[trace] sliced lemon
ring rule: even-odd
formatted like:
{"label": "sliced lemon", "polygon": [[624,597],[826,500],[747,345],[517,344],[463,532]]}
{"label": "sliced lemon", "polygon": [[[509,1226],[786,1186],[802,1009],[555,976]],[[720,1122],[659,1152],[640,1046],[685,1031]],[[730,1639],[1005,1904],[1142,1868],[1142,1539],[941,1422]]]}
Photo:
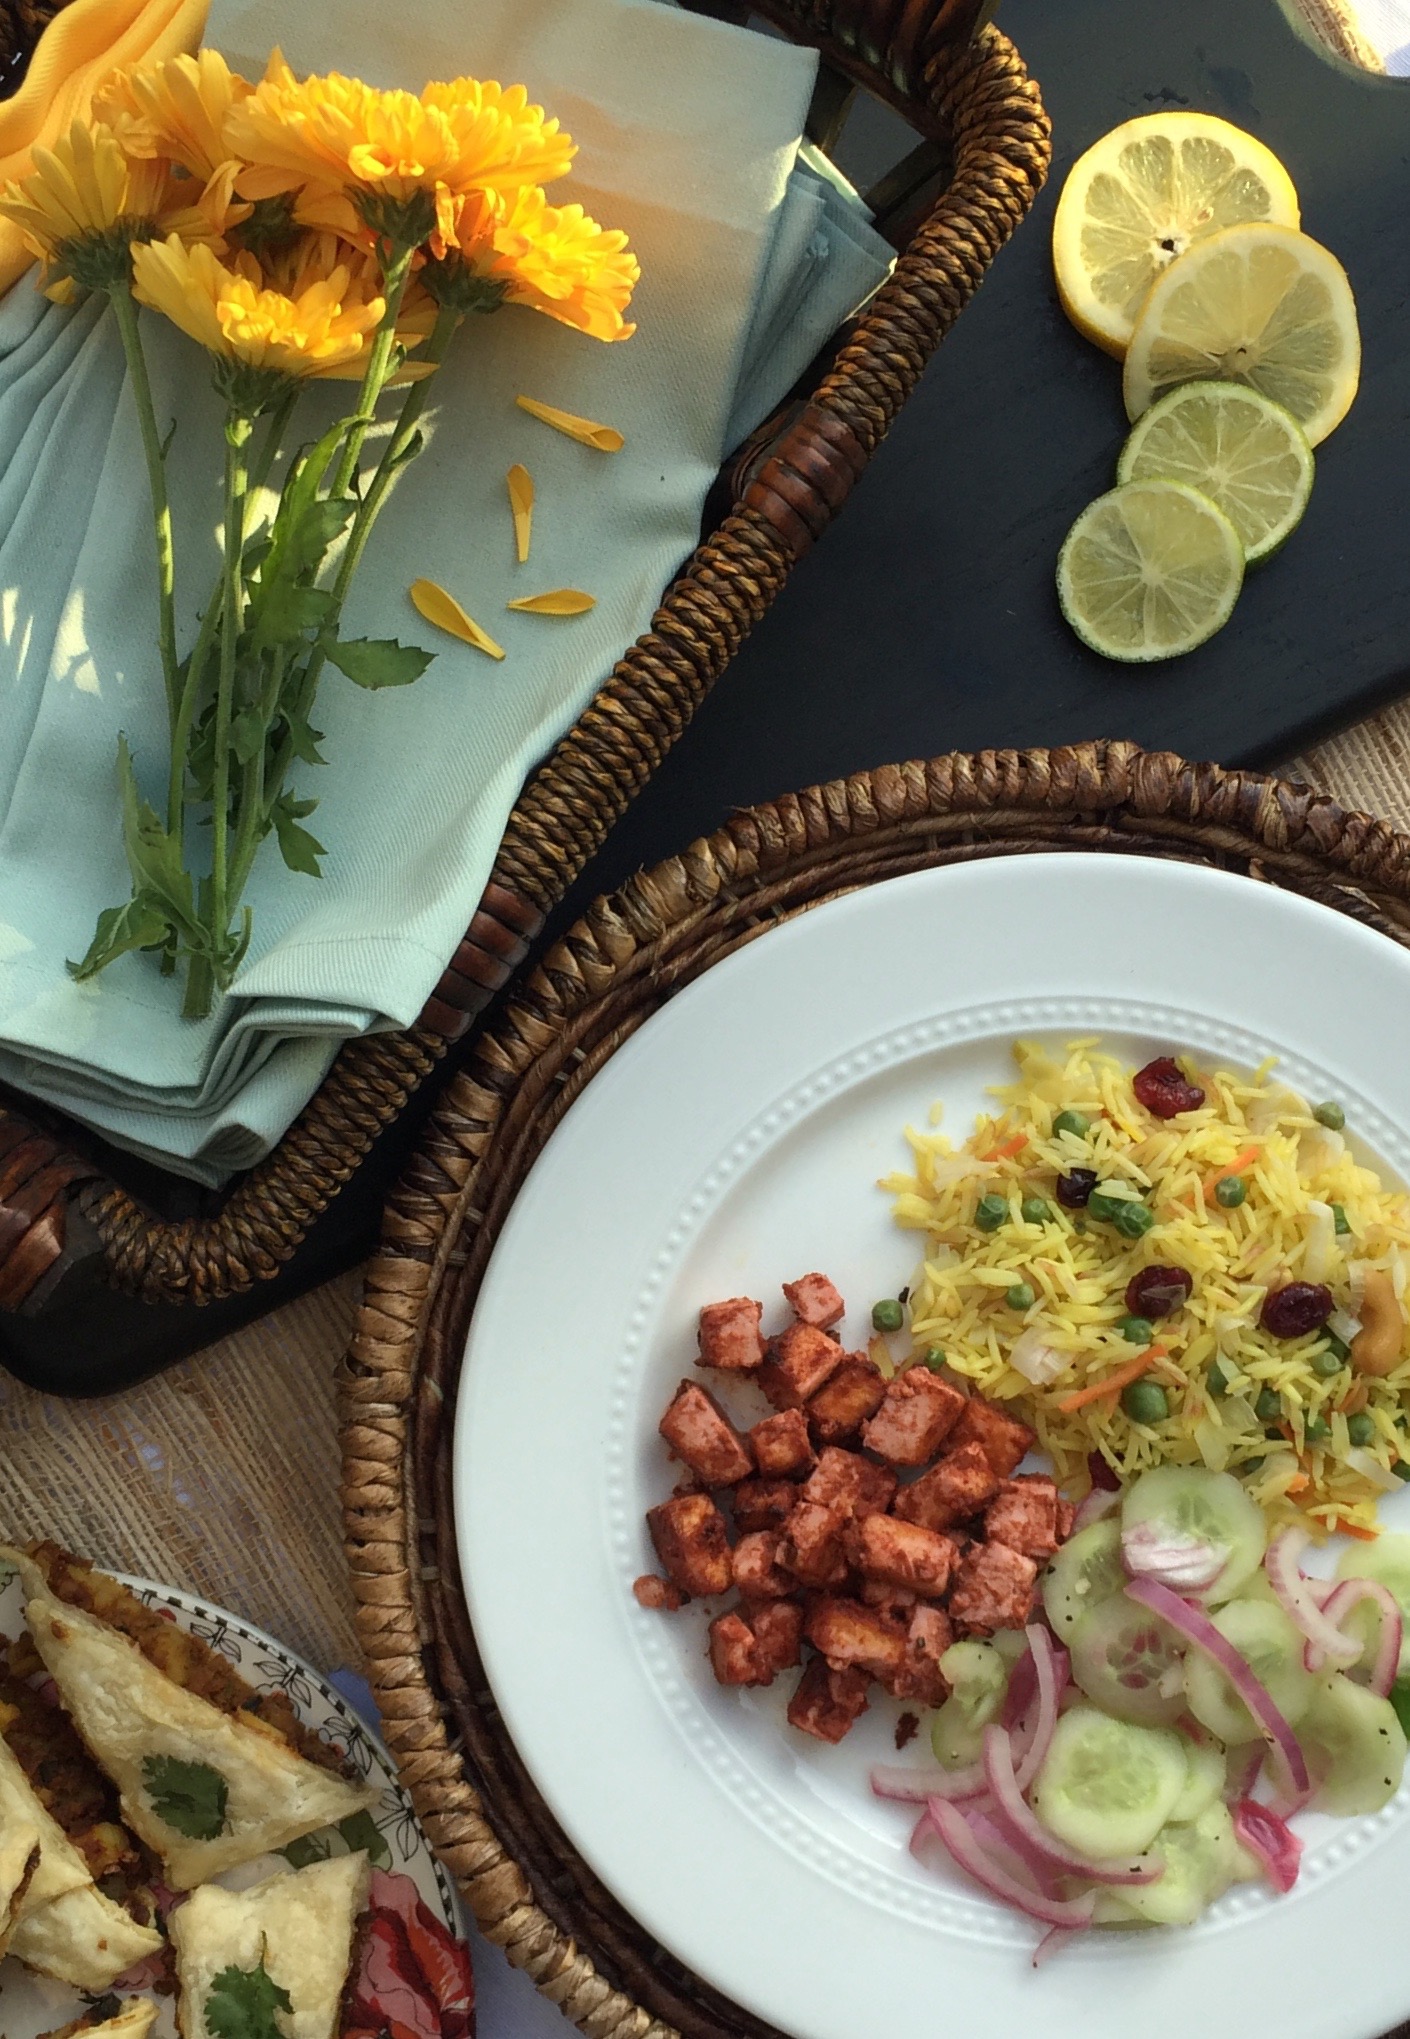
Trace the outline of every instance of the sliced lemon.
{"label": "sliced lemon", "polygon": [[1054,219],[1053,252],[1057,286],[1065,312],[1084,335],[1119,358],[1124,354],[1142,303],[1158,275],[1201,238],[1239,223],[1264,220],[1296,229],[1300,216],[1296,191],[1283,165],[1261,142],[1229,123],[1204,113],[1174,111],[1140,117],[1115,128],[1088,149],[1068,173]]}
{"label": "sliced lemon", "polygon": [[1129,435],[1117,466],[1118,483],[1161,478],[1186,483],[1216,504],[1235,526],[1249,564],[1266,557],[1278,548],[1301,520],[1313,483],[1315,463],[1306,435],[1289,411],[1243,384],[1205,381],[1179,385],[1145,412]]}
{"label": "sliced lemon", "polygon": [[1129,662],[1147,662],[1181,655],[1208,640],[1229,618],[1240,590],[1244,568],[1243,548],[1231,521],[1208,499],[1180,481],[1134,481],[1097,499],[1080,514],[1064,542],[1057,565],[1057,592],[1064,616],[1083,642],[1106,657]]}
{"label": "sliced lemon", "polygon": [[1293,413],[1314,447],[1340,423],[1354,399],[1359,381],[1360,343],[1354,299],[1344,269],[1327,249],[1299,232],[1267,223],[1231,227],[1196,244],[1156,280],[1142,309],[1126,357],[1123,385],[1128,416],[1136,420],[1166,389],[1197,378],[1244,382]]}

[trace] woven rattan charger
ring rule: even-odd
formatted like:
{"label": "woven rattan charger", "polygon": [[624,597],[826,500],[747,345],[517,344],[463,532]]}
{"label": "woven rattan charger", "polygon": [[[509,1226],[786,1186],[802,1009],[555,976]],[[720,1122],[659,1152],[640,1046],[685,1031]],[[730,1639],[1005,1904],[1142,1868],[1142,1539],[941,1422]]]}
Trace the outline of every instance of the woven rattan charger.
{"label": "woven rattan charger", "polygon": [[416,1159],[389,1202],[380,1252],[371,1264],[344,1384],[345,1525],[361,1633],[389,1742],[430,1834],[459,1880],[481,1926],[586,2031],[615,2039],[673,2028],[696,2039],[770,2031],[673,1962],[599,1885],[540,1801],[504,1729],[482,1674],[459,1581],[450,1483],[454,1406],[468,1325],[490,1253],[530,1166],[571,1103],[615,1051],[684,984],[779,923],[861,886],[935,865],[1042,850],[1096,850],[1207,863],[1301,892],[1410,947],[1410,837],[1289,782],[1104,743],[1060,750],[956,755],[869,772],[741,813],[723,829],[594,904],[517,993],[442,1098]]}
{"label": "woven rattan charger", "polygon": [[[680,734],[800,558],[836,515],[941,341],[1041,188],[1050,156],[1047,116],[1013,46],[993,28],[970,40],[981,0],[756,0],[748,11],[725,0],[695,0],[701,12],[760,15],[823,56],[809,131],[825,146],[838,130],[851,92],[860,87],[901,111],[923,139],[871,197],[901,254],[895,271],[826,364],[815,367],[809,395],[759,430],[729,476],[718,521],[667,592],[648,632],[626,653],[587,711],[530,782],[514,810],[479,910],[415,1027],[345,1044],[323,1085],[271,1155],[241,1180],[211,1214],[178,1220],[157,1216],[111,1176],[78,1127],[21,1101],[0,1099],[0,1308],[41,1317],[66,1277],[101,1281],[150,1303],[201,1305],[272,1279],[365,1161],[374,1143],[513,974],[550,911]],[[0,24],[14,40],[54,7],[52,0],[0,0]]]}

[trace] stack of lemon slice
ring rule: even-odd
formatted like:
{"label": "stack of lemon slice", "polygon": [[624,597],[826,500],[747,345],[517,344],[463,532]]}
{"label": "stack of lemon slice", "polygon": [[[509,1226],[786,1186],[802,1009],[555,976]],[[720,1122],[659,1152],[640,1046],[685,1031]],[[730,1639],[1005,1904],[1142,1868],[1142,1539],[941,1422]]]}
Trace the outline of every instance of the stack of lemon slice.
{"label": "stack of lemon slice", "polygon": [[1132,120],[1100,139],[1071,170],[1057,208],[1052,245],[1059,297],[1078,330],[1123,361],[1124,401],[1134,428],[1118,463],[1118,487],[1079,516],[1059,556],[1058,591],[1065,616],[1085,642],[1109,657],[1140,662],[1170,657],[1201,644],[1229,619],[1248,564],[1276,551],[1300,519],[1314,478],[1312,450],[1345,416],[1358,389],[1360,346],[1354,300],[1345,273],[1332,254],[1300,231],[1297,194],[1283,166],[1260,141],[1211,115],[1175,111]]}

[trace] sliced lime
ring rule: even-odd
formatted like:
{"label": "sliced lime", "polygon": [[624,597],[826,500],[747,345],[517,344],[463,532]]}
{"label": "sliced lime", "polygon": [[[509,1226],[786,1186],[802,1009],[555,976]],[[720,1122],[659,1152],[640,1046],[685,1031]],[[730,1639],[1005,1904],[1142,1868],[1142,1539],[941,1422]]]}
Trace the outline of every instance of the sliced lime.
{"label": "sliced lime", "polygon": [[1227,515],[1242,541],[1248,564],[1266,557],[1279,547],[1301,520],[1312,486],[1316,462],[1306,435],[1292,414],[1256,390],[1238,383],[1192,382],[1173,389],[1141,417],[1126,440],[1117,469],[1118,483],[1157,479],[1180,481],[1202,493]]}
{"label": "sliced lime", "polygon": [[1209,499],[1180,481],[1134,481],[1095,500],[1077,519],[1064,542],[1057,566],[1057,591],[1064,616],[1082,640],[1105,657],[1132,662],[1147,662],[1179,655],[1207,641],[1229,618],[1241,587],[1245,554],[1230,519]]}

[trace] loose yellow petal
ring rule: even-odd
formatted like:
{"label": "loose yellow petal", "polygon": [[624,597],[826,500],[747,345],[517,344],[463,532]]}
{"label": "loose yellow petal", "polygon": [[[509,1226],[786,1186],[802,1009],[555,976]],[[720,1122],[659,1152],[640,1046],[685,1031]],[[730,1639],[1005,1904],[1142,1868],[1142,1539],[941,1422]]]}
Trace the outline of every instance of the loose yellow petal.
{"label": "loose yellow petal", "polygon": [[501,661],[505,655],[503,648],[490,637],[446,590],[428,579],[419,579],[412,583],[409,592],[412,602],[421,615],[438,628]]}
{"label": "loose yellow petal", "polygon": [[519,407],[546,424],[589,447],[607,453],[620,451],[625,442],[623,434],[613,428],[555,408],[520,394],[515,401]]}
{"label": "loose yellow petal", "polygon": [[513,519],[518,563],[525,563],[529,556],[535,492],[532,477],[522,465],[516,463],[507,471],[506,480]]}
{"label": "loose yellow petal", "polygon": [[596,597],[571,587],[544,592],[538,595],[511,600],[505,605],[512,610],[555,616],[572,616],[584,613],[595,607]]}

